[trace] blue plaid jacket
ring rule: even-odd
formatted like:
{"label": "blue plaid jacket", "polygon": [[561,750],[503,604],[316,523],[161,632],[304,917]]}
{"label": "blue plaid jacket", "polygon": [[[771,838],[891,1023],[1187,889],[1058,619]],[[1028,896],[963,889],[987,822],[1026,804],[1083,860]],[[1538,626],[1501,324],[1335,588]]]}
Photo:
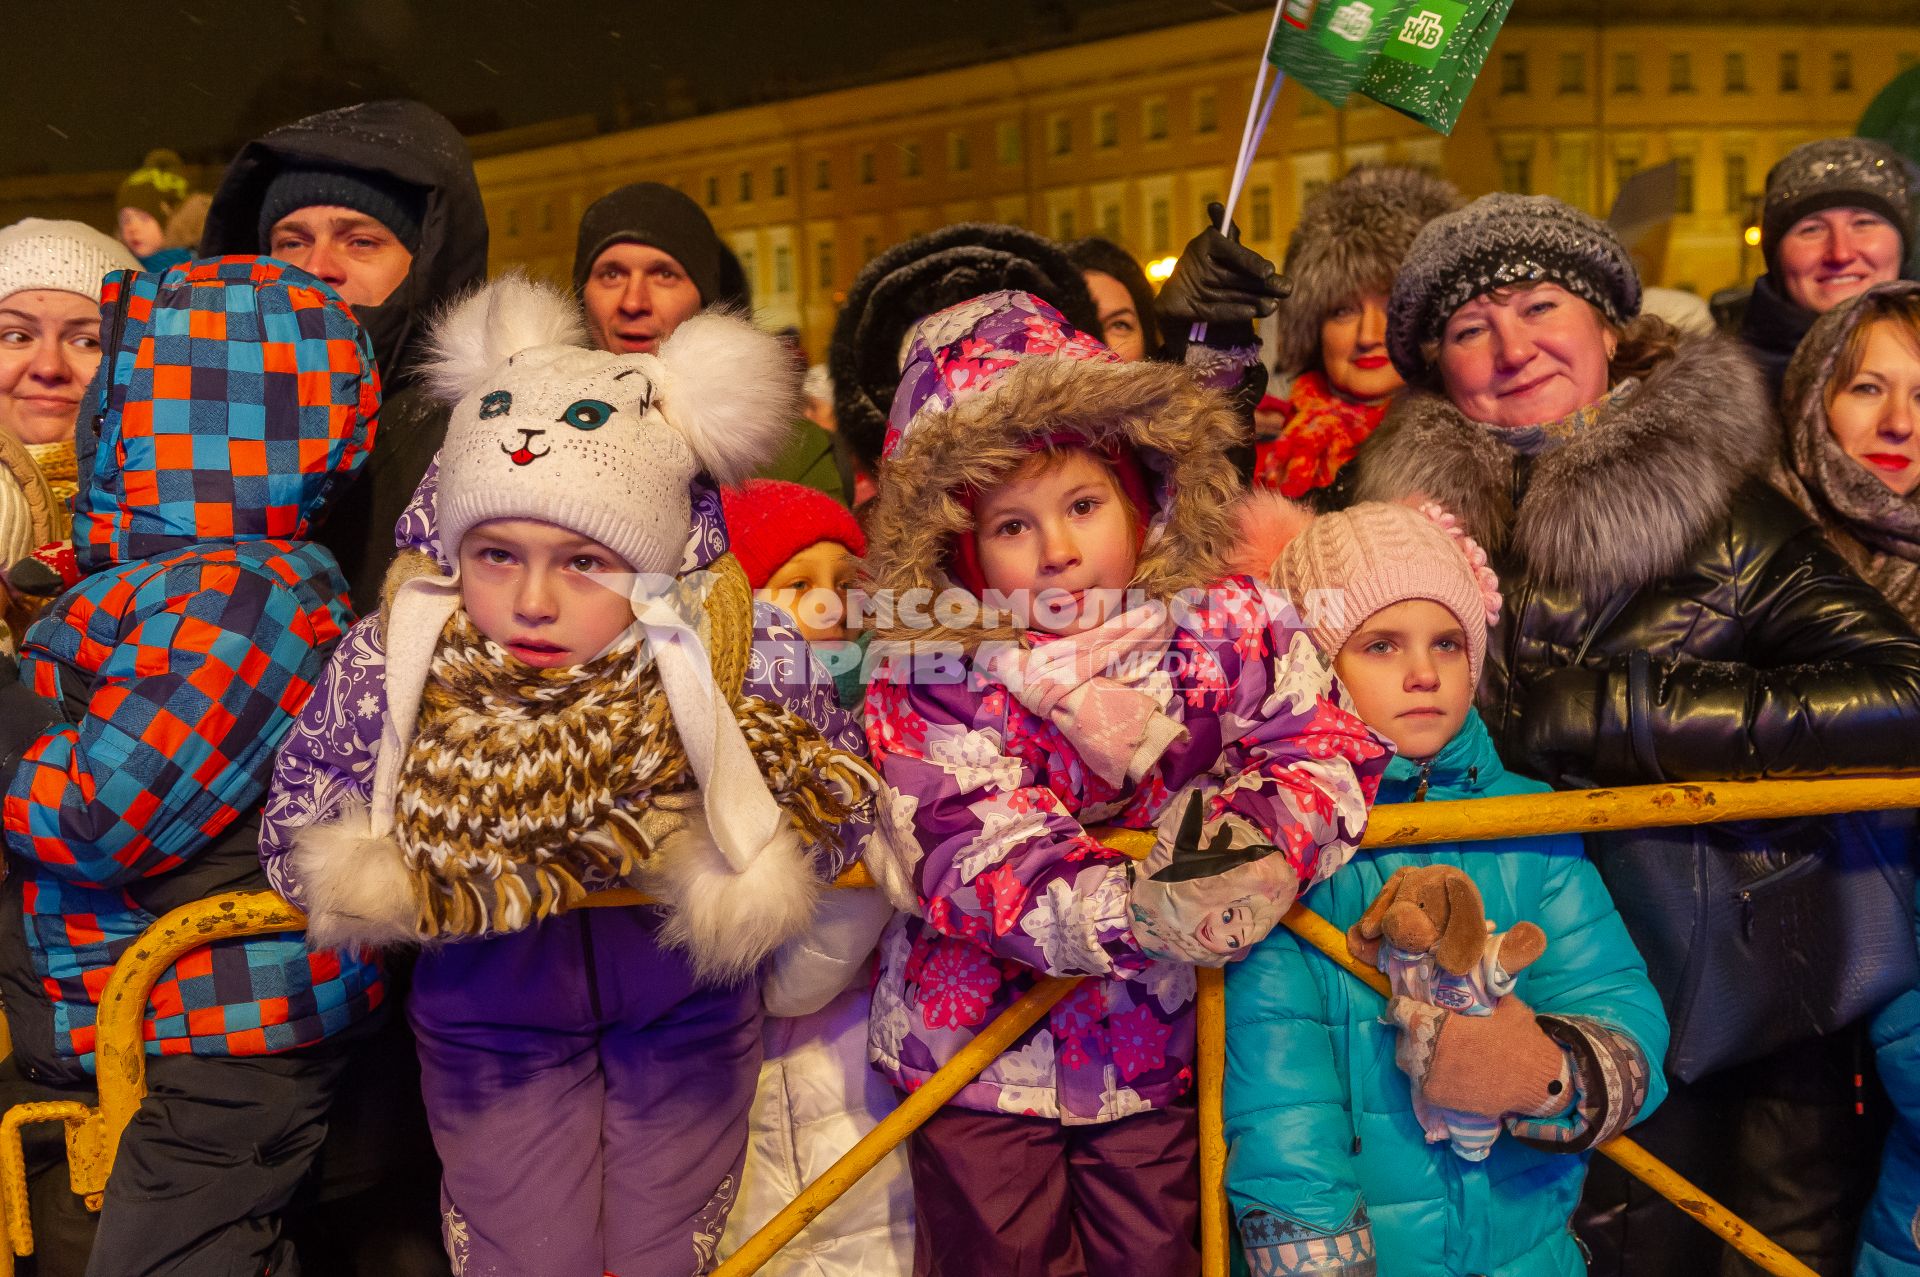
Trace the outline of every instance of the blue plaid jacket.
{"label": "blue plaid jacket", "polygon": [[[370,343],[343,303],[320,281],[270,259],[229,258],[109,277],[103,296],[103,368],[78,422],[81,477],[73,540],[85,576],[25,635],[18,683],[0,686],[0,770],[9,871],[21,880],[27,954],[52,1010],[52,1055],[92,1070],[97,1003],[113,964],[161,911],[223,887],[265,885],[239,867],[253,860],[253,829],[277,750],[352,617],[332,555],[304,537],[331,494],[349,481],[371,448],[379,390]],[[378,970],[348,954],[309,952],[301,935],[223,941],[186,956],[156,985],[145,1025],[149,1052],[247,1056],[315,1043],[381,1002]]]}

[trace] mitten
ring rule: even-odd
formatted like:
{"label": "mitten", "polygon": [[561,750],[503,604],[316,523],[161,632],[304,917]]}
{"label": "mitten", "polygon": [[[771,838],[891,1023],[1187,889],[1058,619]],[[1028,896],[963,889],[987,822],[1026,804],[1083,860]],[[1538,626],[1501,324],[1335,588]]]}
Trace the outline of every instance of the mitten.
{"label": "mitten", "polygon": [[1244,823],[1228,815],[1215,823],[1209,835],[1204,818],[1202,794],[1191,795],[1172,843],[1172,858],[1152,876],[1134,878],[1130,893],[1132,932],[1143,951],[1154,957],[1206,966],[1221,966],[1244,955],[1251,946],[1267,936],[1296,899],[1300,880],[1285,854]]}
{"label": "mitten", "polygon": [[1239,243],[1238,226],[1231,226],[1225,235],[1218,228],[1223,210],[1219,203],[1208,205],[1208,227],[1187,244],[1154,304],[1164,333],[1184,336],[1193,322],[1250,325],[1255,319],[1272,314],[1292,290],[1292,285],[1266,258]]}
{"label": "mitten", "polygon": [[1567,1052],[1540,1027],[1531,1008],[1510,994],[1499,1001],[1489,1016],[1461,1015],[1401,996],[1390,1001],[1387,1016],[1402,1029],[1395,1060],[1431,1106],[1497,1119],[1509,1114],[1548,1118],[1564,1112],[1574,1100],[1572,1070]]}

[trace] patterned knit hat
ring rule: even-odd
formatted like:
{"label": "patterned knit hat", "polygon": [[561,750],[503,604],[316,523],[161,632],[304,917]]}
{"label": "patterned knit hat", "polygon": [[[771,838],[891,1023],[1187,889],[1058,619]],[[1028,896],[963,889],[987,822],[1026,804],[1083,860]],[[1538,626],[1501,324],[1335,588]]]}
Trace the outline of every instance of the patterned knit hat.
{"label": "patterned knit hat", "polygon": [[1453,313],[1469,301],[1497,289],[1554,282],[1593,305],[1611,322],[1622,325],[1640,312],[1641,284],[1630,257],[1612,230],[1602,222],[1553,197],[1493,193],[1428,223],[1415,239],[1395,281],[1389,309],[1388,348],[1395,367],[1409,384],[1420,381],[1429,370],[1419,348],[1438,337]]}
{"label": "patterned knit hat", "polygon": [[123,245],[82,222],[26,218],[0,230],[0,301],[19,291],[43,289],[70,292],[98,302],[104,276],[116,270],[139,270],[139,262]]}
{"label": "patterned knit hat", "polygon": [[1271,494],[1253,494],[1243,508],[1243,525],[1272,568],[1262,574],[1289,597],[1322,652],[1331,660],[1371,615],[1405,600],[1424,599],[1438,603],[1454,615],[1466,632],[1471,679],[1477,687],[1486,652],[1488,631],[1498,620],[1502,603],[1497,580],[1482,549],[1447,511],[1431,503],[1421,507],[1369,501],[1317,518]]}
{"label": "patterned knit hat", "polygon": [[1867,138],[1844,137],[1810,142],[1794,149],[1768,172],[1762,212],[1762,250],[1770,271],[1777,269],[1776,254],[1780,239],[1802,218],[1835,207],[1860,207],[1889,220],[1905,242],[1910,230],[1911,196],[1907,171],[1898,153],[1883,142]]}
{"label": "patterned knit hat", "polygon": [[1367,292],[1389,293],[1401,265],[1420,229],[1434,218],[1459,208],[1461,195],[1451,183],[1416,168],[1360,166],[1312,198],[1289,241],[1283,271],[1295,283],[1292,299],[1280,310],[1278,368],[1291,373],[1321,368],[1320,332],[1323,321],[1337,307]]}
{"label": "patterned knit hat", "polygon": [[844,506],[818,490],[792,482],[758,479],[722,491],[726,523],[731,549],[745,571],[752,589],[760,590],[795,555],[819,542],[840,544],[857,558],[865,557],[867,543],[858,523]]}
{"label": "patterned knit hat", "polygon": [[180,156],[170,149],[156,149],[149,152],[138,169],[123,180],[116,192],[115,215],[120,209],[134,208],[147,213],[164,226],[168,219],[190,193],[190,183]]}

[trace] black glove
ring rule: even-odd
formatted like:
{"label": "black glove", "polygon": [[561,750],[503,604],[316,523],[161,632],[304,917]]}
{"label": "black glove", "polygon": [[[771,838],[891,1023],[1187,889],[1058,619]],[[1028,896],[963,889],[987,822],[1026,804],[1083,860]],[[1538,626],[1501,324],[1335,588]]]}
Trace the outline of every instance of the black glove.
{"label": "black glove", "polygon": [[1225,209],[1217,202],[1208,205],[1208,227],[1188,243],[1154,303],[1163,333],[1184,333],[1192,323],[1249,323],[1274,312],[1292,290],[1291,281],[1277,272],[1269,260],[1239,243],[1238,225],[1230,225],[1226,234],[1217,229]]}

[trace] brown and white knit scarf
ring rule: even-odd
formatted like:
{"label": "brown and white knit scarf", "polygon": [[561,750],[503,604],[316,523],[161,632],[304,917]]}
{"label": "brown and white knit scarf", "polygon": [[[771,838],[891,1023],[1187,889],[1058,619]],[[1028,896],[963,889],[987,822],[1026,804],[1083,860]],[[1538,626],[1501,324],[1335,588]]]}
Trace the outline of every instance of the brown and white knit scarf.
{"label": "brown and white knit scarf", "polygon": [[[448,620],[431,664],[417,725],[398,783],[395,833],[412,879],[422,938],[447,938],[516,931],[577,905],[590,889],[619,883],[657,852],[634,813],[661,796],[692,789],[693,778],[650,656],[635,634],[600,657],[577,667],[541,670],[522,665],[477,630],[462,609]],[[773,796],[809,844],[818,845],[878,789],[878,778],[863,760],[829,746],[817,729],[789,711],[750,697],[732,706]]]}

